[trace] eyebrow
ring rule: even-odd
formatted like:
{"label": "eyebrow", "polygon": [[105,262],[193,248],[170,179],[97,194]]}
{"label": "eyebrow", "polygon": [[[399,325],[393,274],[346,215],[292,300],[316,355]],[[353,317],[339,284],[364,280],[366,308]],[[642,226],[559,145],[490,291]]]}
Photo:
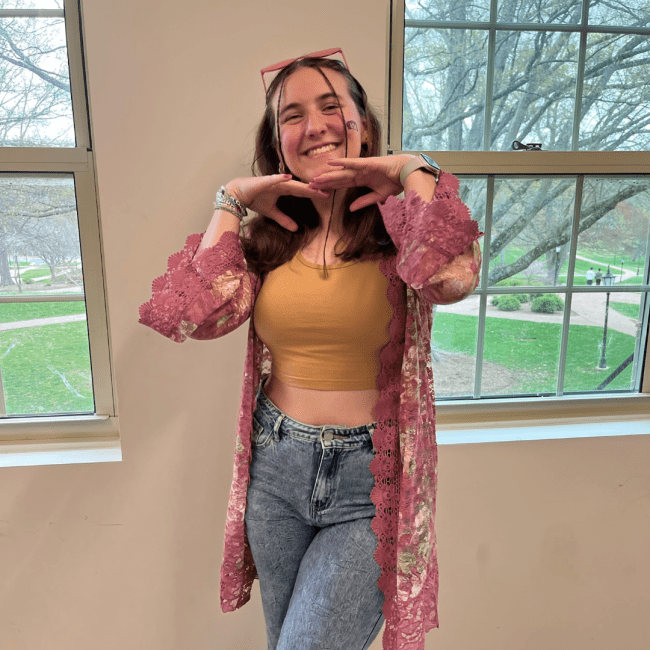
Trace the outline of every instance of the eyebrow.
{"label": "eyebrow", "polygon": [[[341,103],[341,97],[335,93],[330,92],[320,95],[317,99],[318,103],[329,99],[336,99],[339,104]],[[281,117],[285,112],[299,108],[302,105],[298,102],[294,102],[284,107],[280,112]]]}

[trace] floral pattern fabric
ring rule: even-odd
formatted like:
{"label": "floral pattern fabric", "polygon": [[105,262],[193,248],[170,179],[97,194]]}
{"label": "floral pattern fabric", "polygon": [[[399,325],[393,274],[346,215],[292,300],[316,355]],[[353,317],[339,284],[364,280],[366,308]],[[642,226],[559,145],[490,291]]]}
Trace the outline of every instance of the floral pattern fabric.
{"label": "floral pattern fabric", "polygon": [[[459,197],[457,178],[442,172],[432,202],[423,201],[413,190],[402,199],[391,197],[379,207],[388,233],[398,248],[397,255],[381,260],[379,267],[388,280],[388,299],[393,308],[389,342],[380,353],[381,370],[376,383],[381,395],[376,407],[377,428],[372,436],[375,455],[370,467],[376,482],[371,495],[377,511],[371,526],[379,539],[375,558],[382,570],[378,585],[385,596],[383,650],[423,650],[426,631],[438,626],[438,570],[435,525],[437,470],[434,391],[430,352],[433,304],[449,304],[463,299],[476,288],[481,261],[478,226]],[[239,327],[250,317],[262,280],[247,269],[238,234],[227,230],[215,245],[196,256],[202,235],[190,235],[183,250],[169,258],[167,273],[154,281],[152,299],[140,307],[140,321],[174,341],[217,338]],[[257,574],[245,531],[244,517],[249,479],[252,421],[257,389],[271,372],[271,353],[257,335],[250,318],[235,445],[233,474],[227,516],[221,579],[221,605],[224,612],[236,610],[249,600],[252,586]]]}

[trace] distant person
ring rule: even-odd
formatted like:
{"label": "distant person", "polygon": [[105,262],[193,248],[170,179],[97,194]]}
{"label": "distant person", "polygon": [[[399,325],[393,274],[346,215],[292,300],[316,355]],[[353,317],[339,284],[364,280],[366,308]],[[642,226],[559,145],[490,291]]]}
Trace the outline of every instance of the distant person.
{"label": "distant person", "polygon": [[592,267],[587,271],[586,276],[586,281],[587,285],[592,285],[594,279],[596,275],[593,269],[593,267]]}
{"label": "distant person", "polygon": [[595,275],[595,279],[596,285],[600,285],[602,280],[603,275],[601,269],[602,268],[599,268]]}

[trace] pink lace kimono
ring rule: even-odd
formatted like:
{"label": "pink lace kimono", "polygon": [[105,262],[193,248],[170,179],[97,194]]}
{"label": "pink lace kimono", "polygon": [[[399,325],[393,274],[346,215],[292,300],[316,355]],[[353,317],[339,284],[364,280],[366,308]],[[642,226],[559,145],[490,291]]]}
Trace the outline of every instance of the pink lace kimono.
{"label": "pink lace kimono", "polygon": [[[425,632],[437,626],[438,568],[434,523],[436,503],[437,457],[434,396],[430,349],[433,304],[451,304],[469,295],[477,285],[481,256],[477,240],[482,234],[458,195],[458,180],[443,172],[432,203],[425,202],[412,190],[403,200],[391,196],[380,208],[386,229],[398,248],[398,254],[380,262],[380,269],[388,279],[388,298],[393,308],[389,342],[380,352],[381,370],[376,383],[381,395],[376,408],[377,428],[372,438],[376,453],[370,467],[376,481],[371,497],[377,511],[372,526],[379,540],[375,558],[382,570],[378,584],[385,596],[383,611],[386,619],[383,650],[423,650]],[[247,270],[238,234],[226,231],[215,245],[194,259],[202,235],[190,235],[183,250],[169,257],[168,271],[153,282],[153,298],[140,307],[140,322],[179,343],[187,338],[212,339],[229,333],[248,320],[261,285],[260,278]],[[236,610],[248,601],[256,571],[245,533],[244,519],[251,455],[250,435],[257,388],[271,371],[271,353],[256,335],[251,318],[248,331],[248,341],[235,446],[233,475],[227,516],[221,580],[221,605],[224,612]]]}

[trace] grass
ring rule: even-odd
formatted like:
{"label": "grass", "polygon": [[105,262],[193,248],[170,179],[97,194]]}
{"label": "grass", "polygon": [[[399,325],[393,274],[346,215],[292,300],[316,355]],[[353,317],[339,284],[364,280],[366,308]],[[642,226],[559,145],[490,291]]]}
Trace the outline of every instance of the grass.
{"label": "grass", "polygon": [[[516,373],[516,384],[507,392],[525,394],[555,392],[557,387],[561,325],[556,324],[488,317],[486,323],[484,350],[484,359],[502,366]],[[593,391],[622,362],[634,351],[635,343],[634,337],[609,329],[606,355],[609,371],[597,371],[603,332],[602,328],[591,326],[571,325],[569,335],[564,387],[565,391]],[[439,313],[435,315],[432,339],[438,349],[476,356],[477,316]],[[605,390],[630,389],[632,366],[628,366]]]}
{"label": "grass", "polygon": [[[12,330],[0,333],[0,365],[8,415],[39,414],[94,411],[87,329],[85,322],[73,322]],[[58,303],[62,305],[79,305],[84,303]]]}
{"label": "grass", "polygon": [[21,279],[24,281],[29,279],[33,280],[37,280],[45,277],[49,278],[50,274],[50,270],[38,269],[34,269],[22,272],[21,273]]}
{"label": "grass", "polygon": [[610,308],[612,308],[624,315],[634,319],[639,319],[639,314],[640,308],[638,304],[618,302],[610,301]]}
{"label": "grass", "polygon": [[[578,254],[599,261],[591,262],[576,258],[574,274],[574,284],[585,284],[585,274],[592,266],[595,272],[600,267],[603,274],[606,273],[608,265],[612,266],[611,272],[617,276],[616,284],[620,283],[620,268],[621,256],[603,251],[578,250]],[[525,247],[518,246],[509,246],[504,253],[505,264],[512,264],[528,251]],[[623,270],[636,272],[637,266],[643,271],[645,263],[645,258],[640,258],[633,262],[628,259],[623,266]],[[560,269],[558,284],[566,284],[568,265],[567,259]],[[636,276],[622,283],[627,284],[642,284],[642,276]],[[490,262],[490,270],[501,264],[501,255]],[[522,272],[511,277],[526,282],[525,276]]]}
{"label": "grass", "polygon": [[6,303],[0,304],[0,323],[14,322],[34,319],[85,313],[85,301],[54,302],[14,303]]}

